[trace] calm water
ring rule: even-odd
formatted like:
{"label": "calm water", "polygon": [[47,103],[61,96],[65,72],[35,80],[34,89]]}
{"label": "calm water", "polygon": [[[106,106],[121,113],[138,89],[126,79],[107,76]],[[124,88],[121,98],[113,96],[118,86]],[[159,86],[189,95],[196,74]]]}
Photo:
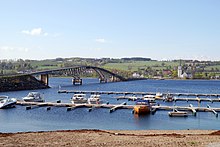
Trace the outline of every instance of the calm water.
{"label": "calm water", "polygon": [[[35,131],[58,130],[83,129],[107,129],[111,130],[115,129],[120,130],[140,130],[157,129],[161,130],[184,129],[220,129],[220,118],[216,118],[211,112],[199,112],[195,118],[195,116],[191,116],[184,118],[174,118],[168,116],[168,111],[157,111],[155,115],[137,116],[132,114],[131,110],[118,110],[110,114],[108,109],[95,109],[89,113],[87,108],[79,108],[72,111],[66,111],[66,108],[57,108],[53,107],[50,111],[46,111],[46,107],[42,107],[29,110],[25,110],[25,106],[16,106],[16,108],[0,110],[0,132],[20,132]],[[61,89],[73,90],[116,91],[159,92],[168,92],[191,93],[220,93],[220,81],[208,81],[190,80],[186,81],[178,80],[150,80],[136,81],[112,83],[99,84],[97,79],[84,79],[83,81],[84,85],[80,86],[71,86],[71,78],[50,78],[50,86],[53,88],[41,90],[34,90],[45,94],[44,95],[46,101],[51,101],[62,100],[62,102],[70,102],[71,94],[59,94],[57,93],[59,85],[61,85]],[[118,97],[115,95],[100,95],[104,102],[117,103],[121,103],[125,101],[129,104],[133,104],[134,102],[123,100],[118,101],[113,97]],[[6,95],[20,99],[28,94],[29,90],[28,91],[6,92],[0,93],[0,95]],[[176,105],[188,106],[190,104],[197,106],[197,102],[176,102]],[[208,104],[211,106],[220,107],[220,103],[201,102],[201,106],[205,106]],[[160,105],[173,105],[173,103],[163,102],[161,100]]]}

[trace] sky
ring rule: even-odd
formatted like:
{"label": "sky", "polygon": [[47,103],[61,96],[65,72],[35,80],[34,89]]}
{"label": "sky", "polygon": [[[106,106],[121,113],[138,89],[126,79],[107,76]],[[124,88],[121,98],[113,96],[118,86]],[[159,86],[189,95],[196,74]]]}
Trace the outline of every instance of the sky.
{"label": "sky", "polygon": [[45,59],[78,57],[93,58],[111,58],[134,57],[147,57],[158,60],[186,59],[201,60],[220,60],[220,0],[0,0],[0,59],[35,59],[40,60]]}

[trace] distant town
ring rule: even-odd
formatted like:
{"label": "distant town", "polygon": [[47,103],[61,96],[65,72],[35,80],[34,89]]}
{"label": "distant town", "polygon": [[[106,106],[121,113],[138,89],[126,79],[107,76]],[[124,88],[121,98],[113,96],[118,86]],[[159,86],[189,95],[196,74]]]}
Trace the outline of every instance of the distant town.
{"label": "distant town", "polygon": [[[42,60],[25,60],[21,59],[15,60],[0,60],[0,75],[2,76],[7,75],[11,75],[25,73],[29,73],[35,71],[39,71],[59,68],[76,66],[83,65],[90,66],[94,66],[104,68],[114,73],[116,73],[124,77],[140,78],[161,79],[220,79],[220,61],[209,61],[187,60],[181,60],[161,61],[153,60],[150,58],[133,57],[131,58],[122,58],[118,59],[112,58],[102,58],[98,59],[94,58],[80,58],[74,57],[76,58],[61,58]],[[91,71],[83,76],[97,76]],[[56,76],[72,76],[70,75],[53,75]]]}

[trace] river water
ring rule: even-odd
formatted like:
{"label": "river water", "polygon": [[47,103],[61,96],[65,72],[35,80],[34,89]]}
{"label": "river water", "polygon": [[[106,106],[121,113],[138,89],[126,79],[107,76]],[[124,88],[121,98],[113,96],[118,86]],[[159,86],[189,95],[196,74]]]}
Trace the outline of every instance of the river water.
{"label": "river water", "polygon": [[[69,112],[63,107],[53,107],[48,112],[45,107],[41,107],[29,110],[26,110],[26,106],[16,106],[16,108],[6,109],[0,109],[0,132],[16,132],[39,131],[65,130],[82,129],[96,129],[119,130],[148,130],[152,129],[161,130],[204,129],[220,129],[220,118],[215,116],[212,112],[198,112],[196,116],[180,117],[168,117],[168,111],[157,111],[153,116],[152,114],[143,116],[139,116],[132,114],[132,110],[122,109],[116,111],[112,113],[109,113],[109,109],[97,108],[89,112],[87,108],[78,108]],[[178,93],[220,93],[220,81],[196,80],[145,80],[124,82],[108,83],[99,84],[98,79],[83,79],[83,85],[79,86],[75,86],[71,85],[71,78],[50,78],[50,89],[34,90],[44,94],[45,101],[55,101],[60,100],[63,102],[69,102],[73,94],[58,94],[59,86],[63,90],[109,91],[119,91],[142,92],[161,92],[165,93],[169,92],[173,93],[177,92]],[[116,104],[126,102],[129,104],[135,104],[131,101],[123,100],[118,101],[114,98],[120,95],[101,95],[103,102],[108,102]],[[6,95],[20,99],[32,91],[28,90],[23,91],[5,92],[0,93],[0,95]],[[207,106],[208,103],[212,107],[220,107],[220,102],[202,102],[199,106]],[[176,102],[176,105],[187,106],[191,104],[198,107],[198,102]],[[158,101],[162,105],[166,105],[171,106],[175,104],[168,102]]]}

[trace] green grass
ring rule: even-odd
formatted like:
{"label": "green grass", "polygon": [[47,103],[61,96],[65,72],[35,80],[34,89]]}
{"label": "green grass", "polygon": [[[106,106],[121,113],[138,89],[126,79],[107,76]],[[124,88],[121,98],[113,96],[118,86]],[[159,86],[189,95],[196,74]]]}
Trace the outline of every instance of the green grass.
{"label": "green grass", "polygon": [[205,67],[205,70],[211,70],[213,67],[214,71],[217,67],[220,71],[220,65],[217,65],[213,66],[209,66]]}
{"label": "green grass", "polygon": [[[103,68],[112,69],[128,70],[130,69],[132,71],[136,71],[139,69],[137,68],[142,68],[146,69],[147,67],[151,67],[153,69],[158,69],[158,70],[162,69],[166,69],[167,66],[171,66],[172,67],[177,66],[180,64],[177,62],[172,62],[156,61],[134,61],[132,62],[116,63],[109,63],[104,65]],[[162,64],[163,63],[166,65],[162,66]]]}
{"label": "green grass", "polygon": [[43,61],[33,61],[31,62],[31,66],[36,67],[37,67],[37,70],[52,69],[60,68],[59,67],[60,63],[59,63],[55,61],[45,60],[41,60]]}

